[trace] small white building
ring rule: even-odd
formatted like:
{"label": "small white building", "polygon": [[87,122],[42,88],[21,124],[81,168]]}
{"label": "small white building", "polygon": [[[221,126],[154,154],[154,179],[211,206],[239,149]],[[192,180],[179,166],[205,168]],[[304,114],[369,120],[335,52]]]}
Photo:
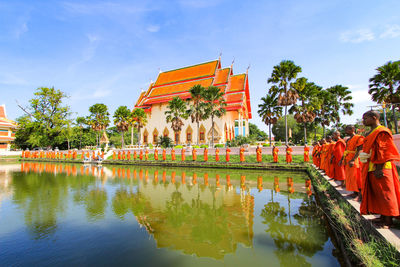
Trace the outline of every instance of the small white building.
{"label": "small white building", "polygon": [[0,105],[0,150],[6,150],[6,151],[10,150],[11,142],[14,141],[15,137],[15,133],[13,131],[17,128],[17,124],[14,121],[7,119],[6,113],[6,109],[5,105]]}
{"label": "small white building", "polygon": [[[216,86],[220,88],[224,91],[224,96],[227,104],[226,109],[226,114],[219,118],[215,118],[214,137],[214,143],[225,143],[226,141],[234,139],[237,135],[247,136],[249,133],[248,120],[251,119],[251,111],[248,76],[248,72],[234,75],[232,66],[225,68],[221,68],[221,59],[169,71],[160,72],[155,82],[151,83],[147,91],[141,93],[136,103],[135,108],[143,108],[147,115],[148,123],[141,130],[141,143],[147,144],[151,143],[155,144],[160,135],[168,136],[178,144],[195,144],[197,141],[197,126],[196,122],[192,123],[191,119],[184,120],[184,125],[181,132],[174,133],[171,127],[171,124],[166,122],[166,118],[165,111],[167,111],[168,101],[177,96],[183,99],[190,99],[190,94],[189,90],[195,85],[199,84],[205,87],[212,86]],[[208,119],[200,123],[199,131],[201,144],[209,144],[212,138],[211,119]]]}

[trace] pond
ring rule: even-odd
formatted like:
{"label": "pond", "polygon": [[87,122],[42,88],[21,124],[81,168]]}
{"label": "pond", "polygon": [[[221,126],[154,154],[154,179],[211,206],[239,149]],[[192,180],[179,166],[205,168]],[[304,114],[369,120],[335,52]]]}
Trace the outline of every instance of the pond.
{"label": "pond", "polygon": [[169,266],[340,266],[335,248],[331,240],[324,220],[316,205],[307,173],[240,170],[128,167],[106,167],[100,168],[75,164],[67,165],[43,163],[22,163],[16,164],[0,165],[0,265],[37,266],[106,265]]}

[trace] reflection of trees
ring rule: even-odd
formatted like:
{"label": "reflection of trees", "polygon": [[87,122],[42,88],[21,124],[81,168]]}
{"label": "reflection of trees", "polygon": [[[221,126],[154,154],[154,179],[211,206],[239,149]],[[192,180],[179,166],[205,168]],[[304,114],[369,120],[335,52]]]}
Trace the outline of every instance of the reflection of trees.
{"label": "reflection of trees", "polygon": [[[311,257],[318,251],[322,250],[327,238],[324,227],[318,224],[322,224],[322,222],[317,216],[317,210],[315,202],[306,197],[301,204],[301,206],[296,214],[292,216],[285,212],[285,208],[280,206],[280,203],[272,201],[265,205],[260,216],[264,219],[263,223],[267,225],[266,232],[272,237],[277,248],[275,252],[280,261],[281,266],[293,266],[297,265],[304,266],[311,265],[306,261],[306,256]],[[293,217],[296,222],[294,222],[288,217]]]}
{"label": "reflection of trees", "polygon": [[145,206],[147,201],[144,197],[140,192],[137,193],[129,192],[125,189],[118,189],[115,194],[112,200],[112,208],[114,212],[120,219],[124,219],[124,217],[128,212],[132,212],[136,216],[140,216],[144,214]]}

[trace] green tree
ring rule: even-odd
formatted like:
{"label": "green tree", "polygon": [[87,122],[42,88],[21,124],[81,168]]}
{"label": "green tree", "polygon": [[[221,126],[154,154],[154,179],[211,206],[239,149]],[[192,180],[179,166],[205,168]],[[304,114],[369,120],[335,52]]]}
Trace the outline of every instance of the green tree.
{"label": "green tree", "polygon": [[124,146],[124,133],[128,131],[132,115],[130,110],[126,107],[128,106],[121,106],[119,107],[118,107],[114,114],[114,123],[118,130],[121,134],[121,143],[122,149]]}
{"label": "green tree", "polygon": [[351,115],[353,114],[353,110],[354,104],[350,102],[352,99],[351,92],[347,87],[340,85],[336,85],[325,89],[332,94],[333,100],[332,105],[330,105],[335,122],[335,126],[337,126],[340,122],[340,112],[344,115]]}
{"label": "green tree", "polygon": [[76,119],[75,126],[76,124],[79,128],[80,132],[79,145],[79,149],[83,148],[82,147],[82,141],[83,129],[84,125],[87,125],[87,122],[85,117],[77,117]]}
{"label": "green tree", "polygon": [[288,143],[288,135],[287,114],[288,106],[295,104],[298,96],[295,90],[291,89],[290,82],[298,76],[296,75],[302,71],[300,66],[295,65],[293,61],[287,60],[282,60],[279,65],[274,66],[271,76],[268,80],[268,83],[273,83],[271,84],[277,85],[270,88],[270,94],[274,92],[279,93],[278,100],[278,106],[285,106],[285,140],[286,146]]}
{"label": "green tree", "polygon": [[183,124],[182,118],[187,119],[189,115],[188,116],[187,107],[185,101],[178,97],[174,97],[171,101],[168,102],[167,111],[165,111],[166,119],[167,123],[171,123],[171,127],[173,130],[175,134],[181,131]]}
{"label": "green tree", "polygon": [[253,139],[259,141],[265,141],[268,137],[268,136],[265,132],[258,128],[258,126],[254,124],[250,123],[249,124],[249,135],[250,139]]}
{"label": "green tree", "polygon": [[91,113],[87,119],[88,123],[95,132],[97,133],[96,138],[96,143],[97,147],[99,145],[100,137],[100,132],[105,131],[110,122],[108,109],[106,105],[101,103],[99,103],[92,105],[89,109],[90,113]]}
{"label": "green tree", "polygon": [[272,141],[271,126],[271,125],[276,124],[279,118],[281,117],[282,113],[282,107],[277,106],[277,92],[273,92],[276,90],[272,90],[272,93],[268,94],[264,97],[261,98],[262,103],[258,105],[259,108],[258,113],[265,124],[268,125],[269,129],[269,139],[270,145]]}
{"label": "green tree", "polygon": [[137,108],[133,110],[132,114],[133,126],[137,128],[138,136],[138,145],[140,145],[141,136],[140,133],[140,129],[146,125],[147,123],[147,116],[145,112],[142,108]]}
{"label": "green tree", "polygon": [[373,100],[379,103],[383,104],[387,103],[392,104],[393,119],[395,128],[395,132],[397,135],[398,131],[397,119],[395,111],[395,104],[400,103],[400,61],[394,61],[396,62],[389,61],[384,65],[377,68],[377,74],[369,79],[369,94],[371,94]]}
{"label": "green tree", "polygon": [[286,119],[286,124],[285,126],[285,118],[282,118],[278,119],[277,123],[273,125],[272,130],[273,135],[274,134],[276,142],[277,140],[281,141],[285,139],[286,137],[286,126],[291,130],[293,136],[293,133],[297,127],[298,124],[297,123],[293,115],[288,115]]}
{"label": "green tree", "polygon": [[157,144],[161,146],[163,148],[168,148],[173,146],[173,142],[172,139],[167,136],[161,136],[163,135],[159,136]]}
{"label": "green tree", "polygon": [[191,118],[192,123],[196,121],[197,127],[197,145],[199,145],[200,140],[199,125],[202,120],[207,119],[205,111],[206,107],[206,105],[203,101],[203,99],[205,88],[198,84],[199,85],[194,85],[190,90],[192,104],[189,106],[189,110],[188,111]]}
{"label": "green tree", "polygon": [[211,144],[213,148],[214,144],[214,118],[216,117],[220,118],[221,117],[226,113],[226,109],[225,108],[227,104],[224,98],[224,93],[219,87],[213,86],[209,86],[204,92],[204,99],[206,104],[205,111],[206,117],[211,117],[212,127],[212,139]]}

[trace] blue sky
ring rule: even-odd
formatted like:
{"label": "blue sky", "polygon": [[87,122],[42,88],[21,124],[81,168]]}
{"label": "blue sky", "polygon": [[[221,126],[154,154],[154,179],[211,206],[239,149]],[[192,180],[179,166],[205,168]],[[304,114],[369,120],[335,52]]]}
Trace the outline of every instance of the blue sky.
{"label": "blue sky", "polygon": [[0,104],[6,104],[8,116],[13,120],[22,114],[15,100],[26,106],[35,89],[42,86],[59,88],[69,95],[68,103],[78,115],[87,115],[89,106],[96,103],[104,103],[109,106],[111,113],[120,105],[133,106],[141,90],[147,88],[151,80],[155,80],[159,70],[167,70],[216,59],[221,52],[223,66],[229,66],[234,58],[234,73],[243,73],[250,64],[249,74],[250,90],[254,122],[266,131],[257,114],[259,99],[266,94],[268,87],[267,80],[274,66],[284,59],[292,60],[303,69],[302,76],[326,88],[338,84],[347,85],[353,92],[355,111],[354,116],[342,118],[345,123],[353,123],[372,103],[368,94],[368,79],[375,74],[375,68],[390,60],[400,60],[400,1],[272,1],[195,0],[159,1],[36,1],[0,0]]}

